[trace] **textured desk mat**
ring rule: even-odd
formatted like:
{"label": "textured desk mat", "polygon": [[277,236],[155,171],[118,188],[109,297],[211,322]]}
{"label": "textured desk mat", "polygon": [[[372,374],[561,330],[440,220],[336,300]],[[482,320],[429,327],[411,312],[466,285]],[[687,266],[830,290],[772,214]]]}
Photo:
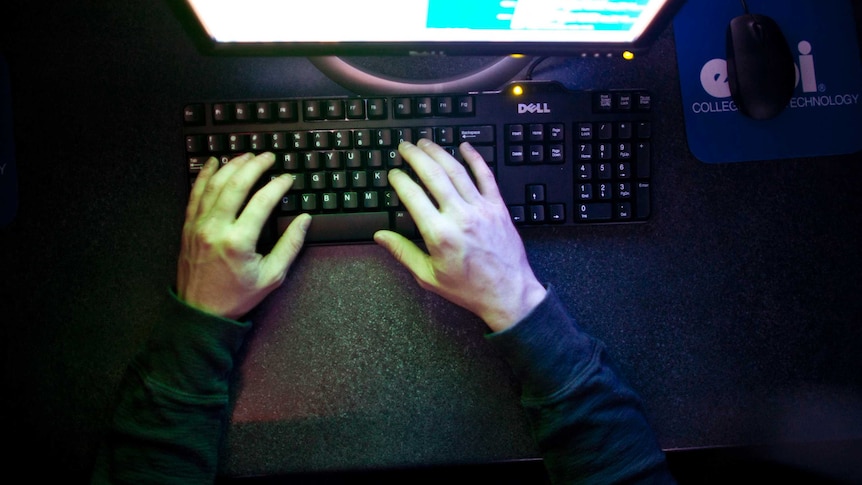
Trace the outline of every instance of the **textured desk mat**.
{"label": "textured desk mat", "polygon": [[771,16],[782,29],[796,60],[797,86],[788,106],[775,118],[768,120],[753,120],[740,113],[731,97],[727,79],[725,33],[731,19],[743,13],[740,3],[732,1],[689,0],[674,20],[674,31],[687,138],[690,150],[701,161],[711,163],[821,156],[853,153],[862,149],[862,139],[859,135],[862,122],[862,71],[852,5],[846,1],[819,2],[814,0],[762,0],[748,3],[751,12]]}

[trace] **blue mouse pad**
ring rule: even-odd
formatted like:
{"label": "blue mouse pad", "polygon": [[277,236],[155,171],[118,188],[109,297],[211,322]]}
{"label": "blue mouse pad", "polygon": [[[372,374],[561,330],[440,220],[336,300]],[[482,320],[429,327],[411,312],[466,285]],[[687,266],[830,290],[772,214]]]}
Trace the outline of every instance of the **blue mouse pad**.
{"label": "blue mouse pad", "polygon": [[862,70],[852,6],[849,0],[748,0],[749,12],[771,17],[778,23],[795,57],[797,84],[789,104],[777,117],[767,120],[754,120],[740,113],[732,99],[727,81],[726,60],[726,30],[731,19],[744,13],[741,2],[733,0],[688,0],[674,20],[674,31],[688,144],[695,157],[704,162],[716,163],[834,155],[852,153],[862,150]]}
{"label": "blue mouse pad", "polygon": [[14,219],[18,205],[18,194],[14,144],[12,134],[11,89],[9,81],[8,69],[4,58],[0,55],[0,227],[4,227]]}

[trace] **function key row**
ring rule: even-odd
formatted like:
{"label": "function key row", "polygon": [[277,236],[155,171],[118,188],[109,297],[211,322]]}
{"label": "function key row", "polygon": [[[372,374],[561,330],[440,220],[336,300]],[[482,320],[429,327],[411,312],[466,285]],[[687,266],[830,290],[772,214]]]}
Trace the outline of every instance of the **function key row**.
{"label": "function key row", "polygon": [[[286,123],[304,121],[353,120],[375,120],[386,119],[390,117],[388,98],[350,98],[348,99],[321,99],[224,103],[214,103],[209,105],[212,121],[217,124],[262,122],[260,123]],[[406,118],[471,116],[475,114],[475,97],[471,95],[459,96],[433,96],[399,97],[391,99],[392,107],[391,117]],[[202,125],[206,123],[206,105],[202,103],[185,105],[184,112],[184,123],[189,126]]]}

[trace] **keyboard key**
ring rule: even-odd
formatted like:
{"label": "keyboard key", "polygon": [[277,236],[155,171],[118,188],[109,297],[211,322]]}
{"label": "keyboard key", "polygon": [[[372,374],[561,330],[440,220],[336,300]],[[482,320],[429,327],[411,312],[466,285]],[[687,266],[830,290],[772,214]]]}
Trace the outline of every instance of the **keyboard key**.
{"label": "keyboard key", "polygon": [[526,215],[524,206],[510,206],[509,210],[512,221],[516,224],[520,224],[526,222]]}
{"label": "keyboard key", "polygon": [[524,139],[524,129],[523,125],[517,124],[512,125],[508,125],[506,135],[507,141],[512,142],[522,142]]}
{"label": "keyboard key", "polygon": [[268,121],[272,120],[273,116],[273,112],[271,103],[267,102],[259,102],[255,104],[255,119],[258,121]]}
{"label": "keyboard key", "polygon": [[[360,212],[358,213],[341,213],[312,215],[312,220],[305,238],[306,242],[335,242],[368,241],[373,239],[373,234],[379,230],[390,229],[388,212]],[[277,217],[277,226],[279,234],[283,233],[289,225],[297,216]]]}
{"label": "keyboard key", "polygon": [[532,203],[543,202],[545,201],[545,186],[540,184],[536,184],[532,185],[528,185],[526,188],[527,190],[527,201]]}
{"label": "keyboard key", "polygon": [[248,135],[236,134],[232,134],[228,136],[228,150],[235,152],[243,152],[248,150]]}
{"label": "keyboard key", "polygon": [[396,118],[407,118],[411,117],[413,113],[412,102],[412,98],[396,98],[393,103],[393,113]]}
{"label": "keyboard key", "polygon": [[641,92],[637,94],[637,98],[638,104],[637,106],[640,111],[651,111],[651,98],[650,94]]}
{"label": "keyboard key", "polygon": [[254,115],[253,111],[249,103],[238,103],[234,105],[234,119],[237,121],[248,121],[253,119]]}
{"label": "keyboard key", "polygon": [[206,146],[204,137],[201,135],[190,135],[185,137],[186,143],[186,151],[189,153],[198,153],[203,152]]}
{"label": "keyboard key", "polygon": [[369,99],[367,105],[368,115],[369,119],[383,119],[387,117],[386,106],[386,100],[381,98],[376,98],[372,99]]}
{"label": "keyboard key", "polygon": [[650,178],[651,164],[650,146],[648,142],[641,142],[636,145],[637,163],[637,174],[638,178]]}
{"label": "keyboard key", "polygon": [[493,143],[495,138],[494,133],[494,127],[489,125],[484,125],[482,126],[464,126],[459,128],[459,138],[460,142],[468,142],[472,144],[488,144]]}
{"label": "keyboard key", "polygon": [[551,222],[560,223],[565,222],[565,204],[548,204],[549,219]]}
{"label": "keyboard key", "polygon": [[429,116],[433,115],[434,111],[433,102],[431,97],[420,97],[415,99],[415,112],[417,116]]}
{"label": "keyboard key", "polygon": [[470,115],[474,114],[474,98],[471,96],[461,96],[457,98],[457,113],[463,115]]}
{"label": "keyboard key", "polygon": [[366,116],[365,103],[363,99],[349,99],[346,103],[347,118],[356,120],[357,119],[364,119]]}
{"label": "keyboard key", "polygon": [[204,105],[199,103],[197,104],[192,104],[185,106],[184,111],[184,123],[187,125],[199,125],[204,124],[205,120]]}
{"label": "keyboard key", "polygon": [[594,100],[594,110],[600,112],[610,112],[613,108],[613,95],[610,93],[596,93]]}
{"label": "keyboard key", "polygon": [[579,218],[583,221],[589,221],[610,220],[612,217],[612,203],[586,203],[584,204],[580,204],[579,209]]}
{"label": "keyboard key", "polygon": [[545,129],[544,125],[540,124],[530,124],[528,130],[528,141],[543,141],[545,138]]}
{"label": "keyboard key", "polygon": [[316,121],[324,119],[324,111],[323,102],[318,100],[307,100],[303,102],[303,111],[304,119],[310,121]]}
{"label": "keyboard key", "polygon": [[616,93],[614,97],[615,109],[619,111],[630,111],[633,106],[632,93]]}
{"label": "keyboard key", "polygon": [[417,237],[417,229],[415,223],[407,210],[405,211],[395,211],[393,214],[393,230],[408,238],[413,238]]}
{"label": "keyboard key", "polygon": [[227,138],[223,135],[208,135],[206,138],[206,146],[210,153],[216,152],[220,152],[224,151],[227,147]]}
{"label": "keyboard key", "polygon": [[638,182],[637,187],[636,194],[637,212],[636,217],[640,219],[646,219],[651,215],[650,188],[650,184],[647,182]]}
{"label": "keyboard key", "polygon": [[226,104],[218,103],[213,105],[212,112],[213,120],[215,123],[228,122],[233,121],[233,119],[230,106]]}
{"label": "keyboard key", "polygon": [[331,120],[343,119],[345,117],[344,108],[344,103],[340,100],[330,100],[326,102],[326,108],[325,115],[326,119]]}
{"label": "keyboard key", "polygon": [[548,125],[548,139],[552,141],[563,141],[565,137],[564,126],[561,124],[554,123]]}
{"label": "keyboard key", "polygon": [[627,202],[622,202],[617,204],[616,215],[617,218],[623,220],[628,220],[632,218],[631,204]]}
{"label": "keyboard key", "polygon": [[437,97],[435,105],[435,114],[442,116],[447,116],[453,114],[453,101],[451,97]]}
{"label": "keyboard key", "polygon": [[534,223],[541,223],[545,221],[545,209],[544,205],[529,205],[529,222]]}
{"label": "keyboard key", "polygon": [[277,103],[277,116],[278,120],[288,122],[298,121],[297,103],[294,101],[282,101]]}

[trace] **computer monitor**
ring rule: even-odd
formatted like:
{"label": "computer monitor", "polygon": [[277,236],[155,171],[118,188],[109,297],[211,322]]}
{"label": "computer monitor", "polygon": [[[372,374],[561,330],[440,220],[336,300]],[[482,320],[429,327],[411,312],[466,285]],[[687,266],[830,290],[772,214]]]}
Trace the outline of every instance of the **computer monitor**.
{"label": "computer monitor", "polygon": [[203,49],[214,54],[290,55],[309,56],[334,55],[398,55],[421,54],[454,55],[604,55],[645,49],[661,31],[680,4],[681,0],[170,0],[183,12]]}
{"label": "computer monitor", "polygon": [[[632,55],[647,48],[668,23],[684,0],[168,0],[186,26],[202,52],[214,55],[250,55],[307,56],[316,67],[331,79],[353,91],[363,93],[421,93],[495,89],[511,79],[526,67],[532,56],[555,55],[589,57]],[[439,79],[421,80],[396,78],[371,71],[348,57],[349,56],[420,56],[424,59],[451,59],[456,56],[503,56],[474,70]]]}

